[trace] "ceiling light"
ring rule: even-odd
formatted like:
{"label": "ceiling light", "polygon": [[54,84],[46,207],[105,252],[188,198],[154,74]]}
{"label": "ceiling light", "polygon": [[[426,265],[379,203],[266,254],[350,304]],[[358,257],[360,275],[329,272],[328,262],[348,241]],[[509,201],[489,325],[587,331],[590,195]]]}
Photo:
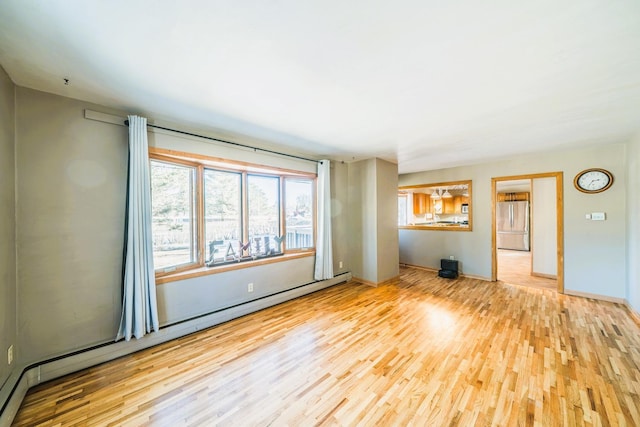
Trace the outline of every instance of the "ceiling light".
{"label": "ceiling light", "polygon": [[444,190],[446,191],[440,196],[443,198],[451,198],[453,197],[449,192],[448,190]]}
{"label": "ceiling light", "polygon": [[430,194],[431,199],[438,200],[441,198],[440,193],[439,195],[439,190],[437,190]]}

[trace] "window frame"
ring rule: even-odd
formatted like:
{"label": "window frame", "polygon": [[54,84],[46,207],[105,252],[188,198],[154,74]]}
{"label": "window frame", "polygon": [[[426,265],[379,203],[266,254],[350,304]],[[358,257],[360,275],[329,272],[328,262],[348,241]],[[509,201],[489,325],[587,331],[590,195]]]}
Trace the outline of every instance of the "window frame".
{"label": "window frame", "polygon": [[[246,212],[245,221],[243,217],[243,237],[246,236],[249,240],[251,237],[249,230],[251,226],[251,222],[250,199],[249,194],[250,188],[249,183],[250,177],[272,179],[277,177],[277,186],[278,196],[277,209],[276,209],[278,217],[278,231],[282,237],[283,231],[284,219],[282,216],[283,199],[286,201],[286,197],[283,193],[282,186],[283,178],[279,176],[261,173],[252,173],[250,172],[242,175],[247,178],[243,181],[247,184],[242,188],[246,189],[246,208],[244,211]],[[286,247],[283,247],[282,255],[283,253],[284,255]],[[243,195],[243,203],[245,202],[244,193]]]}
{"label": "window frame", "polygon": [[246,207],[244,201],[243,190],[245,186],[245,174],[239,171],[217,168],[213,168],[205,166],[202,169],[203,178],[202,180],[203,196],[198,199],[202,204],[202,216],[203,238],[202,237],[203,244],[203,263],[206,267],[207,262],[206,233],[206,208],[205,204],[206,190],[204,181],[204,177],[206,170],[209,170],[217,172],[223,172],[236,173],[240,174],[240,203],[239,207],[240,213],[240,233],[242,238],[246,234],[244,229]]}
{"label": "window frame", "polygon": [[199,243],[199,235],[201,227],[199,219],[201,217],[198,202],[201,198],[199,195],[201,190],[198,184],[201,171],[197,163],[191,162],[181,159],[168,158],[164,156],[153,156],[149,155],[150,167],[151,169],[151,160],[155,161],[189,167],[192,167],[196,170],[191,183],[193,190],[193,198],[195,202],[195,206],[191,206],[194,218],[192,227],[195,229],[191,237],[194,241],[195,261],[180,264],[160,269],[155,269],[156,278],[160,273],[165,274],[173,274],[192,269],[199,265],[201,261],[202,253]]}
{"label": "window frame", "polygon": [[[315,251],[315,249],[317,242],[317,177],[311,182],[312,188],[312,193],[311,208],[312,214],[311,218],[312,230],[312,239],[313,245],[309,248],[298,248],[288,249],[288,253],[292,253],[307,252],[311,250]],[[285,203],[281,203],[281,218],[282,228],[281,235],[286,235],[287,228],[286,207],[286,187],[287,189],[286,180],[298,180],[304,177],[296,176],[288,176],[281,180],[281,194],[283,195]]]}
{"label": "window frame", "polygon": [[[196,171],[194,187],[195,207],[196,262],[154,270],[157,284],[193,277],[277,262],[285,261],[289,259],[315,255],[315,249],[317,242],[317,174],[267,166],[159,148],[149,147],[149,162],[157,161],[194,167]],[[278,178],[279,186],[279,229],[281,237],[286,235],[286,179],[311,180],[312,230],[313,247],[288,249],[285,238],[282,243],[282,252],[245,261],[206,266],[206,255],[204,173],[206,169],[227,172],[241,173],[241,237],[243,241],[248,238],[249,217],[248,206],[248,175],[272,177]]]}
{"label": "window frame", "polygon": [[[436,183],[402,186],[398,187],[398,198],[402,194],[407,194],[407,199],[415,193],[425,193],[421,195],[428,199],[426,203],[430,205],[434,203],[431,198],[424,192],[431,193],[435,191],[454,189],[454,187],[465,186],[468,194],[464,196],[467,200],[467,212],[465,213],[434,211],[433,215],[435,219],[440,215],[462,215],[466,215],[467,219],[465,225],[464,221],[460,222],[443,224],[436,222],[432,224],[415,224],[409,223],[406,225],[398,225],[398,229],[417,230],[448,231],[473,232],[472,184],[472,180],[460,180],[455,181]],[[413,208],[411,212],[407,211],[407,216],[416,214]],[[413,207],[415,208],[415,201],[412,200]]]}

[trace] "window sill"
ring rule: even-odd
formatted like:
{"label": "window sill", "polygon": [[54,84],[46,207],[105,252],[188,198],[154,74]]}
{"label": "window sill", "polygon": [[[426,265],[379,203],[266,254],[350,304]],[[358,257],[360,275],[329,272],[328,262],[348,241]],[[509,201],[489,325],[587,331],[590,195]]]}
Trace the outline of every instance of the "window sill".
{"label": "window sill", "polygon": [[243,269],[263,265],[287,261],[294,259],[302,258],[311,256],[315,256],[315,251],[307,251],[303,252],[289,253],[279,256],[260,259],[253,261],[247,261],[243,262],[210,267],[200,267],[160,276],[155,279],[156,285],[203,276],[230,271]]}

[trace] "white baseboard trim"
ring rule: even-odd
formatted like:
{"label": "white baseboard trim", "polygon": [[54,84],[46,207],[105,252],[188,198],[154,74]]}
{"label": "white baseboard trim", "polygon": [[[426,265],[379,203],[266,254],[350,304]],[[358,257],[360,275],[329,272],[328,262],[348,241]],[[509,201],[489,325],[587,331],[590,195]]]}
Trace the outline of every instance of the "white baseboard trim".
{"label": "white baseboard trim", "polygon": [[418,269],[428,271],[437,273],[438,271],[439,270],[434,268],[423,266],[410,264],[404,263],[400,263],[400,267],[405,267]]}
{"label": "white baseboard trim", "polygon": [[640,313],[633,308],[630,303],[626,300],[625,299],[625,304],[628,310],[630,315],[635,322],[640,326]]}
{"label": "white baseboard trim", "polygon": [[0,427],[10,426],[29,388],[44,382],[124,356],[178,338],[275,305],[351,280],[352,276],[351,272],[345,272],[331,279],[303,285],[290,290],[222,310],[179,323],[161,328],[160,331],[149,334],[138,340],[112,342],[104,343],[89,349],[76,352],[28,366],[23,366],[16,369],[5,383],[0,390],[0,404],[2,408],[0,414]]}
{"label": "white baseboard trim", "polygon": [[379,282],[368,281],[368,280],[356,277],[353,277],[352,280],[362,284],[370,286],[375,287],[381,286],[389,284],[396,284],[399,280],[400,276],[396,276],[389,279]]}
{"label": "white baseboard trim", "polygon": [[568,289],[564,288],[564,294],[567,295],[576,296],[585,298],[594,299],[615,303],[626,304],[626,300],[624,298],[620,298],[597,294],[590,293]]}
{"label": "white baseboard trim", "polygon": [[557,275],[547,274],[543,273],[531,272],[531,276],[545,278],[555,280],[557,280]]}
{"label": "white baseboard trim", "polygon": [[[620,298],[603,295],[584,292],[567,289],[565,287],[563,294],[568,295],[581,297],[616,303],[623,304],[629,309],[631,315],[640,323],[640,314],[633,309],[624,298]],[[400,263],[400,267],[405,267],[414,268],[437,273],[439,269],[422,266],[403,263]],[[490,278],[479,276],[463,274],[460,274],[461,277],[476,279],[486,281],[491,281]]]}
{"label": "white baseboard trim", "polygon": [[[493,282],[492,281],[491,279],[487,277],[474,275],[464,274],[461,273],[460,276],[466,278],[475,279],[489,282]],[[496,281],[495,281],[496,283],[498,282]]]}
{"label": "white baseboard trim", "polygon": [[[438,268],[427,267],[423,266],[403,263],[400,263],[400,267],[406,267],[419,269],[423,270],[437,273],[439,270]],[[491,279],[487,277],[467,274],[460,272],[459,273],[459,277],[466,278],[474,279],[491,282]]]}

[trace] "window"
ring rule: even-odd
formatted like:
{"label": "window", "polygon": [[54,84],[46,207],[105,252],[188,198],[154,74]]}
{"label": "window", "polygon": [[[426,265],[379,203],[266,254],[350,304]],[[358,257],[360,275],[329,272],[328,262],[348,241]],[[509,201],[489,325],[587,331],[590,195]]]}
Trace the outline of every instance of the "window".
{"label": "window", "polygon": [[224,261],[225,257],[240,254],[242,237],[242,222],[241,173],[204,169],[204,176],[205,233],[205,252],[206,262],[210,264]]}
{"label": "window", "polygon": [[279,205],[280,195],[279,193],[280,181],[279,177],[248,175],[248,240],[251,245],[251,253],[258,255],[266,255],[276,253],[277,248],[272,246],[276,238],[280,239],[280,209]]}
{"label": "window", "polygon": [[152,215],[153,245],[154,263],[156,269],[174,268],[191,264],[197,262],[196,224],[194,206],[195,197],[194,186],[196,169],[193,167],[159,161],[151,161]]}
{"label": "window", "polygon": [[179,271],[238,264],[243,262],[282,255],[292,252],[312,252],[314,248],[315,224],[314,208],[315,198],[315,175],[292,171],[277,170],[196,156],[159,149],[150,149],[150,156],[153,217],[152,222],[154,264],[157,274],[161,276]]}
{"label": "window", "polygon": [[286,246],[290,249],[302,249],[314,246],[313,217],[314,219],[313,200],[313,191],[312,180],[294,179],[285,179],[285,193],[287,202],[285,211],[286,215]]}
{"label": "window", "polygon": [[431,184],[423,184],[399,187],[398,194],[398,227],[404,229],[412,229],[450,231],[472,231],[472,181],[460,181]]}
{"label": "window", "polygon": [[407,216],[408,208],[407,204],[408,200],[407,194],[398,194],[398,225],[401,226],[407,225]]}

